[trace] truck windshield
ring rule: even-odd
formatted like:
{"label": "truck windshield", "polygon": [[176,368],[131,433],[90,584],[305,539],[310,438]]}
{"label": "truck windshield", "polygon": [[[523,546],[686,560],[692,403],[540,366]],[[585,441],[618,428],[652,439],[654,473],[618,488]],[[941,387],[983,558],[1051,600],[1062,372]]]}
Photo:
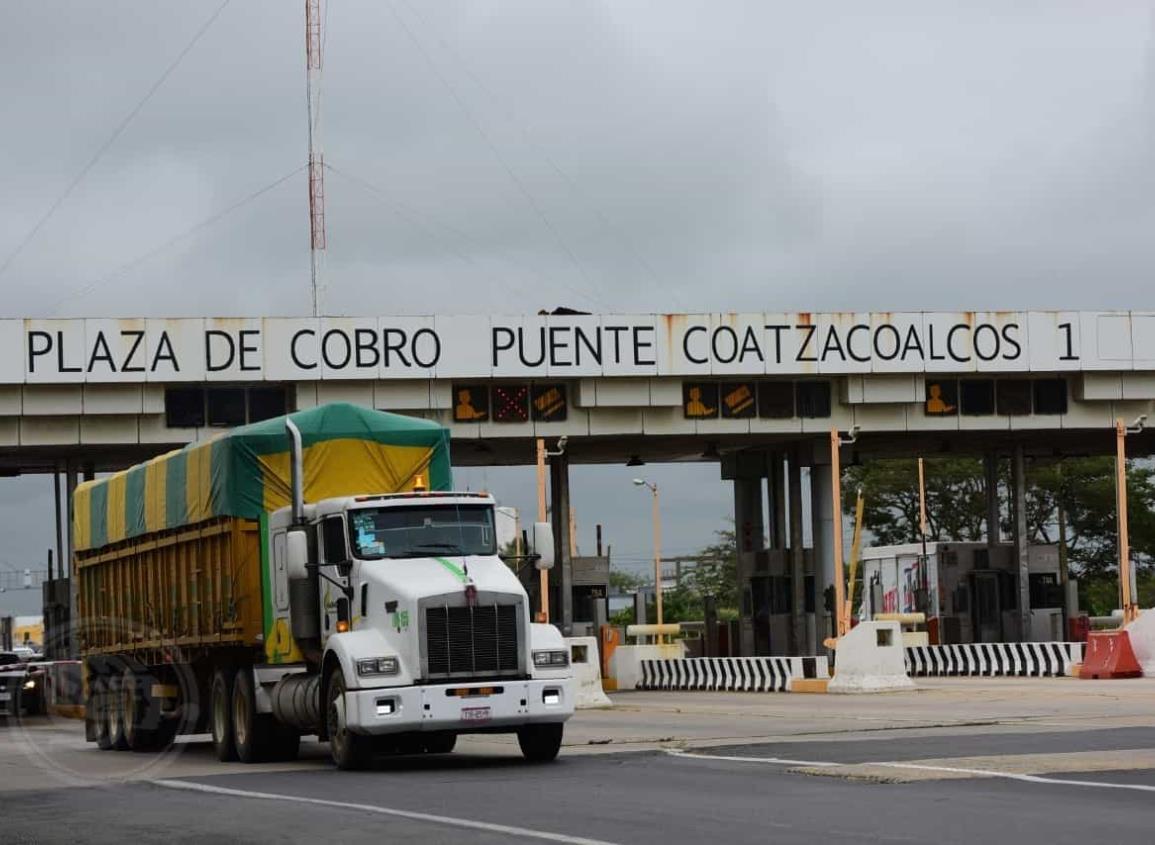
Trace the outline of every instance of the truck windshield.
{"label": "truck windshield", "polygon": [[357,509],[350,512],[350,529],[352,545],[356,558],[364,559],[430,557],[440,555],[496,555],[496,546],[493,511],[490,506],[424,505]]}

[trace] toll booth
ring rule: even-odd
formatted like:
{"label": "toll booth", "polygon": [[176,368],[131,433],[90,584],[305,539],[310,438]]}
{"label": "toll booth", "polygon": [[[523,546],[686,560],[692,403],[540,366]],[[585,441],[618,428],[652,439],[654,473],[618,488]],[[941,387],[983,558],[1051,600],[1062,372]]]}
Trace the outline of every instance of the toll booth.
{"label": "toll booth", "polygon": [[798,594],[795,590],[789,550],[775,549],[763,549],[753,553],[753,570],[744,586],[742,597],[742,616],[750,619],[753,631],[753,655],[782,655],[800,652],[800,647],[794,643],[794,620],[799,612],[809,619],[815,613],[815,605],[822,600],[817,594],[811,549],[805,549],[803,558],[804,580],[801,592],[801,608],[795,607]]}
{"label": "toll booth", "polygon": [[610,561],[609,556],[579,556],[571,558],[572,578],[573,636],[596,636],[602,625],[608,622],[609,616],[608,605]]}
{"label": "toll booth", "polygon": [[927,543],[924,557],[922,544],[871,547],[861,550],[860,581],[856,586],[855,618],[869,620],[879,613],[925,613],[932,643],[944,644],[1025,641],[1060,641],[1066,639],[1063,629],[1063,610],[1067,599],[1062,590],[1057,545],[1041,545],[1028,547],[1028,568],[1031,630],[1021,632],[1017,559],[1013,545],[958,542]]}

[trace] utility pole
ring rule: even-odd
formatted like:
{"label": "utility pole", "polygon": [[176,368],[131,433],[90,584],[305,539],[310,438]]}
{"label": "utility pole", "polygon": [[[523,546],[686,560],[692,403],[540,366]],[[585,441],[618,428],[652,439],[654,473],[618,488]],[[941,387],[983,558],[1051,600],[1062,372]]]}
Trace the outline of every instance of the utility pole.
{"label": "utility pole", "polygon": [[[537,521],[543,523],[547,521],[546,490],[546,446],[543,438],[537,438],[536,443],[537,501]],[[540,609],[537,621],[549,623],[549,571],[542,568],[539,572]]]}
{"label": "utility pole", "polygon": [[324,166],[323,155],[319,148],[320,88],[323,59],[323,39],[320,0],[305,0],[305,30],[307,78],[308,156],[308,181],[310,222],[311,292],[312,314],[315,318],[320,314],[319,279],[321,275],[323,254],[326,247],[324,189]]}

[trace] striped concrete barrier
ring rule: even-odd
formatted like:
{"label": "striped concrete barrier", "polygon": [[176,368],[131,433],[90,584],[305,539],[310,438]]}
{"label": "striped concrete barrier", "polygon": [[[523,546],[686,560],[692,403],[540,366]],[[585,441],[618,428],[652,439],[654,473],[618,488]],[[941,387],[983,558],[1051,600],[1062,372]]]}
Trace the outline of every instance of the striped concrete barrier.
{"label": "striped concrete barrier", "polygon": [[1072,664],[1082,662],[1084,644],[1062,642],[980,643],[906,647],[905,654],[907,672],[914,677],[941,676],[1070,676]]}
{"label": "striped concrete barrier", "polygon": [[738,657],[734,658],[690,658],[642,661],[642,677],[636,688],[646,690],[756,691],[761,692],[789,691],[794,678],[828,678],[827,657]]}

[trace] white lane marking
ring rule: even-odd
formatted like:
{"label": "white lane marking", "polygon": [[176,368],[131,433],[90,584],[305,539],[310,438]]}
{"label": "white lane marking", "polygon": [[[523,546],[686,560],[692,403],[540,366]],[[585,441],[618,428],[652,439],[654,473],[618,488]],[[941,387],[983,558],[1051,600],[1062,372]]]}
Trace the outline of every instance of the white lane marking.
{"label": "white lane marking", "polygon": [[269,793],[235,789],[198,783],[173,780],[153,780],[146,782],[165,788],[244,798],[280,801],[291,803],[307,804],[354,810],[486,832],[572,845],[616,845],[607,841],[467,819],[410,811],[387,807],[275,793]]}
{"label": "white lane marking", "polygon": [[762,763],[795,766],[834,768],[843,767],[871,766],[961,774],[977,777],[987,777],[1007,779],[1030,783],[1053,784],[1094,788],[1119,789],[1146,792],[1155,792],[1155,785],[1133,784],[1067,779],[1001,771],[930,765],[890,761],[847,763],[793,760],[784,758],[737,756],[700,754],[678,749],[665,749],[666,753],[672,756],[712,760]]}
{"label": "white lane marking", "polygon": [[795,766],[818,767],[838,767],[845,764],[832,762],[808,761],[769,757],[735,756],[702,754],[680,749],[665,749],[665,753],[671,756],[723,761],[764,763]]}
{"label": "white lane marking", "polygon": [[1121,789],[1145,792],[1155,792],[1155,785],[1117,783],[1083,780],[1075,780],[1035,775],[987,770],[893,762],[879,762],[860,765],[874,765],[895,768],[944,772],[1008,779],[1031,783],[1054,784],[1112,789]]}

